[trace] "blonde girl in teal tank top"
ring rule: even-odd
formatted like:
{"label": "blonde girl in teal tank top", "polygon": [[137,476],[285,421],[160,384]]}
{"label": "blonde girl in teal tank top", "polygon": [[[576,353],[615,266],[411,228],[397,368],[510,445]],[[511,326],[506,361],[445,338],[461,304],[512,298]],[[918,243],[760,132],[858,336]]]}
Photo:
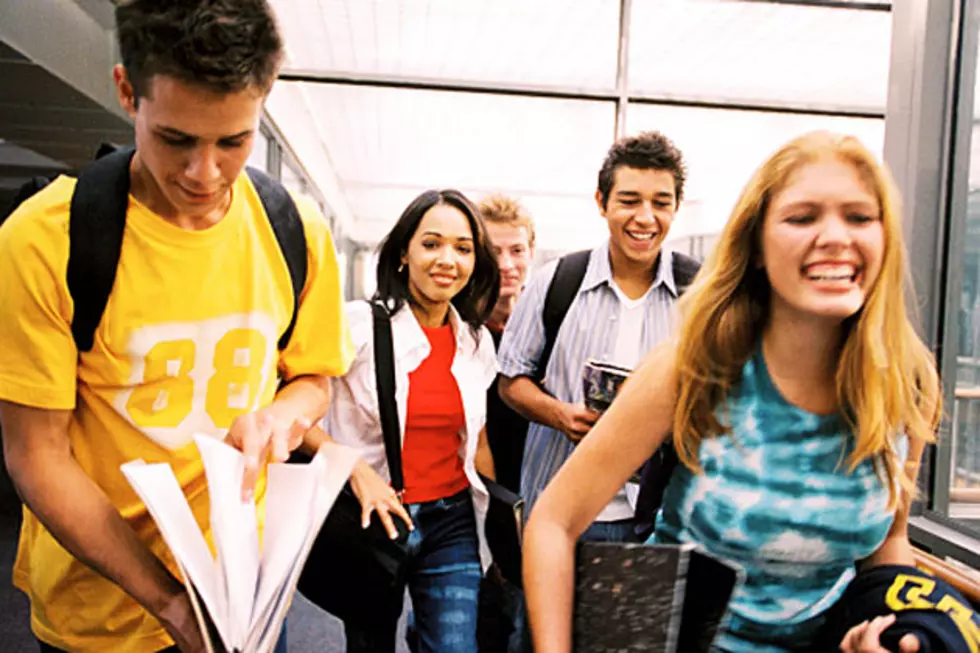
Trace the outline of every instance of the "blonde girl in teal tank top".
{"label": "blonde girl in teal tank top", "polygon": [[[743,569],[744,581],[731,599],[727,631],[715,642],[720,651],[758,651],[764,643],[772,651],[790,650],[779,644],[791,639],[795,650],[817,643],[826,609],[837,601],[855,575],[855,561],[866,558],[881,546],[893,522],[894,511],[888,508],[889,490],[879,477],[871,460],[862,461],[852,472],[841,469],[840,460],[853,452],[854,438],[841,416],[814,414],[787,402],[771,379],[761,349],[744,365],[740,381],[730,391],[722,409],[731,432],[703,442],[699,452],[700,474],[680,466],[672,476],[651,541],[669,544],[693,542]],[[905,460],[907,439],[897,441],[899,459]]]}
{"label": "blonde girl in teal tank top", "polygon": [[[651,353],[542,495],[528,523],[524,545],[525,586],[536,652],[569,652],[574,542],[618,489],[668,436],[682,461],[671,478],[653,536],[656,542],[693,542],[743,568],[745,581],[733,596],[724,630],[714,644],[718,651],[802,651],[817,637],[827,611],[849,582],[857,565],[914,564],[907,533],[908,510],[922,453],[937,427],[941,392],[932,357],[906,315],[904,253],[896,191],[885,168],[854,138],[817,131],[790,141],[763,163],[746,186],[711,255],[681,304],[682,319],[675,339]],[[886,622],[857,627],[875,642]]]}

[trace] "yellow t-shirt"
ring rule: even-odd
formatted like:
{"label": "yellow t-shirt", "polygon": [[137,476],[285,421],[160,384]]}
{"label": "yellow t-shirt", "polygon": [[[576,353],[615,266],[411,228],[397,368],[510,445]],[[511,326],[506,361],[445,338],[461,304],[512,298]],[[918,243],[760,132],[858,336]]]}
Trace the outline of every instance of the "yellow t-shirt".
{"label": "yellow t-shirt", "polygon": [[[230,207],[224,219],[204,231],[186,231],[168,223],[131,196],[115,284],[90,352],[78,354],[70,331],[73,307],[66,285],[69,207],[75,181],[63,176],[23,204],[0,229],[0,400],[47,409],[74,409],[69,432],[72,451],[82,469],[98,484],[145,544],[178,576],[174,563],[150,516],[120,472],[120,465],[134,459],[170,463],[202,529],[208,525],[208,497],[200,457],[191,439],[196,431],[223,437],[235,416],[272,402],[279,374],[286,380],[305,374],[336,376],[345,373],[353,357],[334,248],[327,223],[312,203],[296,197],[308,244],[308,275],[291,341],[282,353],[276,345],[291,316],[293,303],[287,266],[254,188],[243,173],[233,186]],[[14,583],[31,598],[33,631],[38,638],[60,648],[83,653],[156,651],[172,644],[162,627],[124,591],[68,554],[26,508],[14,572]]]}

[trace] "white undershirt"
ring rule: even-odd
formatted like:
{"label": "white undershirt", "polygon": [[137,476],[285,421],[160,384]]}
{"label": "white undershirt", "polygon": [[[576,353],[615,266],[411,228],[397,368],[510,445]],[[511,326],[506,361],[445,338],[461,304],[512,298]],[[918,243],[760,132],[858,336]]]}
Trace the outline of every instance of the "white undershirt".
{"label": "white undershirt", "polygon": [[[612,357],[609,362],[628,369],[634,369],[640,361],[644,352],[640,352],[644,322],[644,307],[653,285],[638,299],[629,299],[614,281],[611,286],[619,300],[620,310],[617,320],[619,324]],[[597,516],[596,521],[607,522],[628,519],[634,517],[636,497],[639,487],[635,484],[627,484]]]}
{"label": "white undershirt", "polygon": [[612,287],[620,302],[619,325],[617,337],[612,358],[609,362],[628,369],[634,369],[640,361],[643,354],[640,350],[644,320],[644,306],[651,289],[647,290],[641,298],[633,299],[628,298],[614,282]]}

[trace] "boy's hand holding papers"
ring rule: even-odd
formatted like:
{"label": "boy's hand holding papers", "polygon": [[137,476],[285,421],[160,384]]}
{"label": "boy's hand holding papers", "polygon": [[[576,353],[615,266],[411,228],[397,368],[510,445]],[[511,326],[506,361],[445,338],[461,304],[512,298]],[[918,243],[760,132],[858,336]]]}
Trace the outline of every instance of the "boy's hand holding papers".
{"label": "boy's hand holding papers", "polygon": [[309,465],[278,463],[269,464],[265,505],[264,541],[260,547],[255,502],[241,499],[245,461],[242,453],[211,437],[200,435],[194,437],[202,456],[210,494],[211,528],[218,558],[214,560],[169,464],[147,464],[140,460],[124,464],[121,469],[150,512],[174,556],[188,590],[209,652],[265,653],[275,645],[305,561],[317,533],[360,456],[355,450],[335,444],[324,444]]}

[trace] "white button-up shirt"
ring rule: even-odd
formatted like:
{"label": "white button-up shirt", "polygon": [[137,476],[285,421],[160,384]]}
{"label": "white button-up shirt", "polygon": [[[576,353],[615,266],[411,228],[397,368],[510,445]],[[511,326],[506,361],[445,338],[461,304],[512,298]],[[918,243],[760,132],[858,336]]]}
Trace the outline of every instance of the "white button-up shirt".
{"label": "white button-up shirt", "polygon": [[[372,309],[367,301],[354,301],[345,305],[355,349],[355,358],[345,376],[331,378],[331,403],[323,422],[323,429],[339,443],[359,449],[364,460],[383,478],[391,481],[385,453],[376,385]],[[477,522],[481,557],[486,568],[491,557],[484,536],[484,525],[489,499],[486,488],[477,474],[474,462],[481,430],[486,422],[486,392],[497,373],[497,361],[492,338],[483,325],[475,334],[450,304],[449,319],[456,337],[456,350],[450,370],[458,386],[464,411],[464,426],[460,432],[461,442],[460,453],[470,485]],[[391,324],[395,374],[395,394],[402,446],[404,444],[410,374],[429,356],[431,349],[428,339],[407,303],[391,316]]]}

